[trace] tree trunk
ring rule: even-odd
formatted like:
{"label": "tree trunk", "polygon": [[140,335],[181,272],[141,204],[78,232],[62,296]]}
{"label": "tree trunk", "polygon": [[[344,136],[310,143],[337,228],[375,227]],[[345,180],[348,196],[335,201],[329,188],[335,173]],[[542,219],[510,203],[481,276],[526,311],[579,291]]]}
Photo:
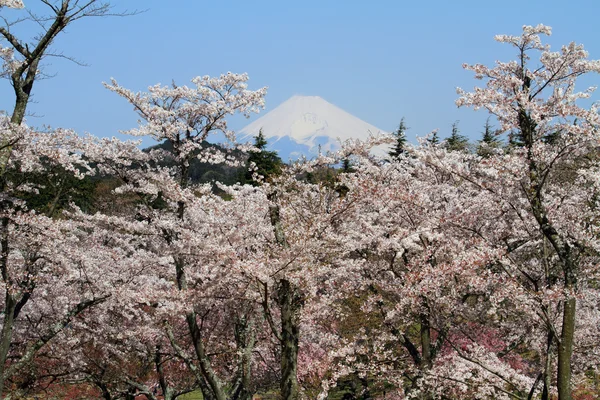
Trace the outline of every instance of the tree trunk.
{"label": "tree trunk", "polygon": [[[420,324],[421,356],[420,371],[421,379],[423,379],[427,371],[431,368],[432,364],[431,330],[429,320],[429,316],[425,314],[420,314]],[[433,398],[432,395],[426,392],[420,393],[420,398],[423,400],[429,400]]]}
{"label": "tree trunk", "polygon": [[102,398],[105,400],[113,400],[112,396],[108,388],[104,383],[100,381],[96,381],[95,383],[100,389],[102,393]]}
{"label": "tree trunk", "polygon": [[360,399],[365,400],[371,400],[372,398],[369,388],[369,384],[368,379],[366,376],[364,378],[360,378],[360,380],[362,388],[361,395]]}
{"label": "tree trunk", "polygon": [[573,349],[573,342],[575,326],[576,298],[570,297],[565,301],[563,315],[563,323],[560,342],[558,348],[558,371],[557,378],[558,400],[571,400],[572,398],[570,383],[571,379],[571,361]]}
{"label": "tree trunk", "polygon": [[3,394],[5,375],[6,362],[11,343],[14,320],[14,313],[17,302],[13,295],[7,290],[5,299],[6,305],[4,312],[3,326],[2,328],[0,340],[0,400],[3,398]]}
{"label": "tree trunk", "polygon": [[214,396],[213,392],[208,385],[203,375],[200,376],[201,379],[198,379],[198,384],[199,384],[202,395],[203,400],[216,400],[215,396]]}
{"label": "tree trunk", "polygon": [[[221,384],[215,372],[212,368],[210,361],[206,353],[202,339],[202,335],[196,319],[196,313],[190,310],[186,315],[186,320],[191,338],[200,367],[200,371],[216,400],[226,400],[226,396]],[[185,261],[178,257],[175,261],[177,286],[180,291],[186,291],[188,287],[185,271]],[[183,218],[183,212],[184,204],[180,202],[179,207],[180,218]]]}
{"label": "tree trunk", "polygon": [[186,318],[196,354],[200,365],[200,369],[206,381],[216,400],[226,400],[227,397],[219,380],[215,372],[212,368],[210,361],[205,350],[200,329],[196,320],[196,314],[193,312],[189,312],[186,316]]}
{"label": "tree trunk", "polygon": [[13,124],[20,125],[23,121],[26,113],[26,109],[28,104],[29,98],[29,94],[26,94],[22,89],[20,90],[15,88],[16,96],[15,106],[11,117],[11,121]]}
{"label": "tree trunk", "polygon": [[159,383],[162,391],[164,400],[171,400],[174,398],[173,391],[168,382],[166,376],[164,372],[162,354],[161,346],[157,345],[155,349],[155,365],[159,379]]}
{"label": "tree trunk", "polygon": [[3,325],[0,338],[0,400],[3,398],[3,393],[5,376],[6,362],[12,339],[12,333],[14,321],[15,310],[17,306],[17,301],[14,295],[10,291],[10,282],[8,268],[8,260],[9,250],[8,231],[9,219],[4,217],[1,224],[2,232],[2,236],[0,242],[1,251],[0,256],[2,279],[6,288],[5,301],[5,308],[4,312]]}
{"label": "tree trunk", "polygon": [[11,79],[15,94],[15,106],[11,118],[12,124],[21,125],[26,114],[26,110],[38,70],[42,54],[35,57],[30,56],[26,63],[30,64],[25,71],[16,71],[12,74]]}
{"label": "tree trunk", "polygon": [[251,383],[252,361],[252,354],[256,341],[254,331],[254,326],[252,316],[249,320],[245,315],[236,320],[235,329],[235,335],[238,352],[240,353],[239,358],[237,375],[232,387],[229,398],[231,400],[251,400],[254,394],[250,389]]}
{"label": "tree trunk", "polygon": [[555,339],[553,331],[548,327],[547,340],[547,346],[545,363],[544,370],[542,376],[543,384],[542,395],[541,400],[549,400],[549,398],[552,374],[551,375],[552,357],[552,347]]}
{"label": "tree trunk", "polygon": [[432,364],[431,339],[431,330],[429,322],[428,316],[424,314],[421,314],[420,317],[421,326],[420,330],[421,342],[421,369],[426,370],[430,368]]}
{"label": "tree trunk", "polygon": [[[297,400],[299,396],[297,373],[300,313],[303,302],[302,296],[298,289],[288,280],[284,278],[278,282],[278,289],[277,298],[279,305],[281,316],[281,367],[280,396],[282,400]],[[280,209],[278,202],[278,193],[275,191],[268,195],[268,199],[271,203],[269,206],[269,215],[275,238],[277,244],[283,248],[288,248],[289,245],[286,239],[281,220]]]}
{"label": "tree trunk", "polygon": [[297,400],[299,397],[299,393],[297,375],[297,365],[299,334],[299,324],[301,304],[301,298],[296,289],[288,280],[283,279],[279,282],[278,295],[278,299],[281,312],[282,337],[281,346],[281,371],[282,375],[280,385],[282,400]]}
{"label": "tree trunk", "polygon": [[137,390],[135,387],[131,386],[130,386],[125,396],[125,400],[135,400]]}

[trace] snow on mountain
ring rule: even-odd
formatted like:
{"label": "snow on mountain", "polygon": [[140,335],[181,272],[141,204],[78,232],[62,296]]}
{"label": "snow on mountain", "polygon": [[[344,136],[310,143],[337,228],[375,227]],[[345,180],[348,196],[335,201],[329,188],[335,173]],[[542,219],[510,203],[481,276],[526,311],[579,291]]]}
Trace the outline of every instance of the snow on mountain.
{"label": "snow on mountain", "polygon": [[323,152],[339,149],[340,141],[352,138],[366,140],[370,134],[386,133],[378,128],[361,120],[318,96],[303,96],[295,95],[268,113],[246,126],[238,132],[238,138],[244,141],[250,141],[261,129],[272,147],[277,149],[284,158],[279,145],[298,144],[297,149],[291,149],[290,156],[296,158],[294,153],[305,153],[305,155],[316,155],[320,147]]}

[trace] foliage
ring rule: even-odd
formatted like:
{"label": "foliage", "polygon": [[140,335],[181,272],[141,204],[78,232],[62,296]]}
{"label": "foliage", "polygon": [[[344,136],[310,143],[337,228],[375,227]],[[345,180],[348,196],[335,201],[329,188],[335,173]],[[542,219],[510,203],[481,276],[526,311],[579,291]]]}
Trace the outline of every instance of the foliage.
{"label": "foliage", "polygon": [[258,150],[251,150],[246,163],[246,169],[242,183],[248,183],[253,185],[257,185],[266,180],[267,181],[273,177],[279,175],[282,169],[283,163],[281,159],[275,151],[270,151],[266,150],[267,142],[261,129],[255,138],[254,147]]}
{"label": "foliage", "polygon": [[[593,91],[575,92],[576,77],[600,70],[600,61],[589,61],[581,46],[571,44],[553,53],[539,39],[551,29],[525,26],[521,35],[496,37],[518,49],[517,61],[499,62],[495,66],[465,65],[486,85],[469,93],[459,89],[458,105],[489,110],[501,128],[494,130],[488,120],[476,154],[468,152],[468,144],[454,123],[451,137],[438,146],[435,133],[418,146],[404,147],[404,119],[396,132],[396,155],[386,163],[368,153],[377,142],[347,141],[340,151],[284,167],[259,132],[253,147],[238,145],[225,117],[259,112],[267,89],[249,90],[245,73],[193,78],[193,86],[150,86],[147,92],[135,93],[113,81],[105,86],[133,106],[141,121],[129,134],[154,138],[160,144],[142,152],[138,142],[80,136],[65,128],[41,132],[4,116],[0,121],[1,146],[0,253],[2,328],[0,335],[0,394],[17,398],[40,396],[101,396],[105,399],[144,397],[150,400],[184,398],[199,392],[207,400],[249,400],[258,394],[265,398],[368,398],[372,396],[431,399],[572,399],[598,396],[600,291],[599,172],[598,150],[600,117],[595,106],[584,108],[577,103]],[[223,181],[237,175],[246,150],[253,175],[251,184]],[[207,145],[207,139],[219,131],[229,140],[224,146]],[[502,150],[498,137],[508,133],[519,141]],[[533,53],[539,53],[539,63],[532,65]]]}
{"label": "foliage", "polygon": [[459,133],[458,124],[458,120],[452,124],[452,128],[451,135],[445,140],[444,145],[448,151],[460,151],[464,152],[468,150],[468,145],[469,143],[467,138]]}
{"label": "foliage", "polygon": [[427,138],[427,142],[432,145],[435,145],[439,144],[439,139],[437,131],[438,130],[434,130]]}
{"label": "foliage", "polygon": [[488,118],[484,126],[484,130],[482,133],[482,139],[478,143],[476,151],[479,156],[486,158],[495,153],[500,146],[501,142],[497,137],[493,129],[493,127],[490,123],[490,119]]}
{"label": "foliage", "polygon": [[405,147],[407,142],[405,133],[408,127],[406,127],[404,117],[400,121],[399,127],[393,133],[394,139],[395,137],[395,142],[393,146],[393,149],[389,152],[389,156],[393,159],[397,159],[401,157],[406,151]]}

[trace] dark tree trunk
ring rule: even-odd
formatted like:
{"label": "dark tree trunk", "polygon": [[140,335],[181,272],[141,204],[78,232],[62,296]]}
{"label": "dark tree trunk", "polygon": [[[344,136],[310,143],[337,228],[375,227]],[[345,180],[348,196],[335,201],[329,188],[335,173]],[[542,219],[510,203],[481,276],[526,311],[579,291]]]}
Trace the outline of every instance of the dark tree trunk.
{"label": "dark tree trunk", "polygon": [[431,368],[432,362],[431,334],[431,330],[428,316],[422,313],[420,316],[421,328],[420,326],[421,346],[421,369],[426,370]]}
{"label": "dark tree trunk", "polygon": [[100,381],[96,381],[95,383],[100,389],[102,393],[102,398],[105,400],[113,400],[112,396],[108,388],[104,383]]}
{"label": "dark tree trunk", "polygon": [[[420,330],[421,352],[420,375],[422,380],[427,371],[431,368],[432,364],[431,328],[429,320],[429,316],[425,314],[420,314],[420,321],[421,325]],[[433,398],[431,394],[425,392],[420,395],[421,400],[429,400]]]}
{"label": "dark tree trunk", "polygon": [[251,389],[252,357],[252,353],[256,341],[253,329],[253,322],[252,318],[248,318],[243,316],[237,320],[235,326],[235,335],[238,352],[240,353],[239,358],[237,375],[232,388],[229,398],[231,400],[251,400],[254,394]]}
{"label": "dark tree trunk", "polygon": [[200,369],[206,381],[216,400],[225,400],[228,399],[214,370],[213,369],[205,350],[200,329],[196,320],[196,315],[193,311],[186,315],[186,318],[194,347],[200,365]]}
{"label": "dark tree trunk", "polygon": [[563,315],[563,323],[560,342],[558,346],[558,365],[557,384],[559,400],[572,400],[571,387],[571,361],[573,349],[573,343],[575,326],[576,298],[570,297],[565,301]]}
{"label": "dark tree trunk", "polygon": [[155,365],[156,369],[159,379],[159,385],[160,385],[164,400],[173,400],[174,396],[173,390],[170,386],[168,382],[164,371],[161,346],[157,344],[155,351]]}
{"label": "dark tree trunk", "polygon": [[[7,287],[5,295],[5,305],[3,323],[0,339],[0,399],[3,399],[3,394],[5,375],[6,362],[12,339],[12,335],[15,311],[17,306],[17,300]],[[8,259],[9,251],[8,232],[9,218],[2,218],[0,246],[1,246],[0,265],[3,281],[6,286],[10,286],[10,281],[8,269]]]}
{"label": "dark tree trunk", "polygon": [[202,393],[203,400],[216,400],[216,398],[213,393],[213,392],[208,385],[204,377],[202,375],[198,382],[200,389]]}
{"label": "dark tree trunk", "polygon": [[5,377],[6,362],[11,343],[14,320],[14,312],[16,305],[16,301],[7,289],[6,294],[4,316],[0,340],[0,399],[3,399],[3,393]]}
{"label": "dark tree trunk", "polygon": [[125,400],[135,400],[137,390],[135,387],[131,386],[132,387],[129,387],[128,391],[125,396]]}
{"label": "dark tree trunk", "polygon": [[279,282],[278,295],[278,300],[281,312],[281,322],[282,326],[281,343],[281,371],[282,375],[280,385],[282,400],[297,400],[299,397],[299,393],[297,375],[297,362],[298,352],[300,312],[302,304],[301,297],[295,287],[287,279],[283,279]]}
{"label": "dark tree trunk", "polygon": [[[297,400],[299,397],[299,392],[297,375],[298,349],[300,325],[300,314],[303,303],[303,299],[301,294],[297,288],[287,279],[282,279],[278,282],[277,299],[281,314],[281,368],[280,395],[282,400]],[[280,209],[278,202],[278,193],[274,192],[268,195],[268,199],[271,203],[269,206],[269,215],[275,238],[277,244],[283,248],[288,248],[289,245],[286,239],[281,220]]]}
{"label": "dark tree trunk", "polygon": [[362,391],[360,399],[365,400],[371,400],[372,398],[369,387],[368,377],[363,377],[365,378],[360,378],[360,380],[362,387]]}

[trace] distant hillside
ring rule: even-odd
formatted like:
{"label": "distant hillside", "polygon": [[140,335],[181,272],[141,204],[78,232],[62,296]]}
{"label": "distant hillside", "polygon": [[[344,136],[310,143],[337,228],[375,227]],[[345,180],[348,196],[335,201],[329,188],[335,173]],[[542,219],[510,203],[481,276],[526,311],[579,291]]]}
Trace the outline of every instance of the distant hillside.
{"label": "distant hillside", "polygon": [[[190,163],[190,178],[193,183],[211,183],[216,181],[221,182],[227,185],[231,185],[242,180],[246,170],[245,166],[236,167],[232,167],[225,164],[218,164],[202,163],[194,156]],[[161,149],[172,153],[173,147],[171,141],[166,141],[162,143],[143,150],[148,151],[154,149]],[[202,149],[213,148],[219,150],[226,151],[221,146],[204,141],[202,144]],[[245,163],[248,157],[247,155],[235,149],[233,155],[241,160]],[[171,160],[165,159],[162,164],[166,166],[174,165]]]}

